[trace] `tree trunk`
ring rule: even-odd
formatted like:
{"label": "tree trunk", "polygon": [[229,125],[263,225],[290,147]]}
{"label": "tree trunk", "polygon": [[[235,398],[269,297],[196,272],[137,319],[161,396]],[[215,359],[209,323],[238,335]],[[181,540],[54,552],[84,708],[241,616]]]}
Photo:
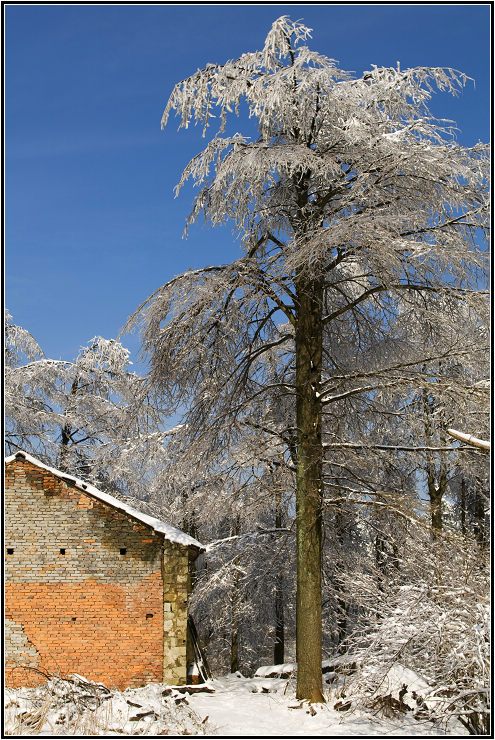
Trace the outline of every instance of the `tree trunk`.
{"label": "tree trunk", "polygon": [[283,592],[282,575],[280,574],[277,582],[275,600],[275,633],[274,656],[274,664],[279,665],[284,663],[284,655],[285,651],[284,640],[284,621],[283,598]]}
{"label": "tree trunk", "polygon": [[322,655],[321,584],[322,498],[322,471],[321,404],[317,394],[320,387],[322,356],[322,307],[323,287],[322,282],[299,275],[296,281],[297,294],[295,343],[296,363],[296,413],[298,436],[297,452],[296,529],[297,553],[296,640],[297,664],[297,698],[314,702],[323,702],[321,661]]}
{"label": "tree trunk", "polygon": [[[274,664],[279,665],[284,663],[284,593],[283,574],[281,570],[277,575],[275,595],[275,633],[274,656]],[[279,530],[282,526],[282,513],[281,492],[277,488],[276,493],[275,528]]]}
{"label": "tree trunk", "polygon": [[443,491],[433,483],[432,485],[428,487],[430,500],[431,526],[432,526],[433,534],[440,532],[442,529],[442,497]]}
{"label": "tree trunk", "polygon": [[[345,590],[343,586],[342,579],[335,573],[332,579],[334,588],[336,593],[336,599],[338,608],[336,622],[337,646],[337,652],[342,654],[345,650],[344,645],[344,641],[347,635],[347,627],[349,608],[346,598]],[[344,532],[344,527],[342,515],[339,510],[335,516],[333,525],[335,536],[338,541],[340,550],[344,551],[345,547]],[[340,487],[340,481],[337,477],[336,484]]]}
{"label": "tree trunk", "polygon": [[[70,423],[66,422],[61,430],[60,460],[59,465],[60,470],[66,472],[71,472],[70,467],[67,462],[67,454],[69,446],[72,441],[72,436],[73,430]],[[66,414],[69,409],[70,400],[77,392],[79,385],[79,379],[77,376],[72,383],[69,394],[69,398],[65,412]]]}
{"label": "tree trunk", "polygon": [[[196,579],[196,558],[190,550],[188,560],[188,575],[187,588],[188,600],[193,591]],[[186,665],[189,671],[189,666],[195,662],[195,654],[194,645],[192,637],[193,629],[195,632],[195,627],[186,630]],[[194,511],[190,518],[186,517],[183,522],[183,531],[190,535],[191,537],[196,538],[196,527],[194,521]],[[187,495],[183,493],[183,509],[186,510],[187,499]],[[191,621],[191,625],[193,625],[192,616],[187,616]]]}
{"label": "tree trunk", "polygon": [[[432,533],[434,539],[441,531],[443,526],[442,515],[442,501],[447,485],[447,464],[445,454],[440,453],[440,460],[437,469],[431,452],[426,452],[426,469],[428,492],[430,500],[430,510]],[[434,411],[433,402],[428,397],[426,390],[423,390],[423,409],[425,416],[425,428],[427,443],[429,444],[434,442],[434,436],[431,421]],[[440,431],[440,444],[445,444],[445,435]]]}
{"label": "tree trunk", "polygon": [[[231,665],[231,673],[236,673],[239,669],[239,573],[238,569],[239,565],[239,559],[237,555],[234,561],[235,572],[231,598],[231,657],[230,661]],[[234,535],[240,535],[240,520],[237,516],[235,522]]]}
{"label": "tree trunk", "polygon": [[477,479],[475,482],[474,490],[473,515],[473,526],[475,538],[480,546],[486,545],[485,520],[485,506],[481,482]]}
{"label": "tree trunk", "polygon": [[239,669],[239,636],[238,629],[239,625],[237,613],[233,608],[233,612],[231,628],[231,646],[230,669],[230,673],[236,673]]}

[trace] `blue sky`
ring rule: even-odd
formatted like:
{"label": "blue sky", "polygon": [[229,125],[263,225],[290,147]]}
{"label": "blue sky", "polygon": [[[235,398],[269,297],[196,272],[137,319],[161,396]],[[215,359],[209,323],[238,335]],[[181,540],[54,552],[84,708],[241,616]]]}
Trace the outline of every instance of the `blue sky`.
{"label": "blue sky", "polygon": [[[273,20],[284,13],[314,29],[309,46],[339,61],[342,68],[360,73],[372,66],[446,66],[458,68],[475,79],[458,98],[437,94],[431,107],[436,115],[458,121],[460,143],[467,145],[489,140],[490,84],[490,8],[488,4],[273,4],[161,5],[6,5],[5,10],[5,272],[6,304],[17,323],[32,332],[49,357],[71,359],[92,336],[115,337],[129,315],[155,288],[186,269],[235,259],[238,248],[228,228],[212,231],[197,225],[185,241],[181,237],[194,192],[187,187],[176,200],[172,191],[189,159],[205,145],[198,130],[178,131],[174,119],[162,133],[159,122],[173,84],[209,62],[221,62],[260,47]],[[124,336],[123,343],[136,351],[138,339]]]}

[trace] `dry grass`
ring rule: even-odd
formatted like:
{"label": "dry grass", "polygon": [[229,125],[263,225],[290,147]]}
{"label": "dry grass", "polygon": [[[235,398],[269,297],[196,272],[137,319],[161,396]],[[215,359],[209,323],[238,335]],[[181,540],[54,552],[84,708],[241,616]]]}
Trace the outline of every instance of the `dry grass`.
{"label": "dry grass", "polygon": [[187,704],[187,698],[174,692],[167,696],[162,695],[164,687],[156,684],[140,689],[129,689],[124,692],[110,691],[100,684],[95,684],[76,677],[65,679],[52,677],[44,684],[38,688],[6,689],[5,698],[4,730],[6,736],[41,736],[62,735],[66,736],[143,735],[205,735],[210,728],[197,717]]}

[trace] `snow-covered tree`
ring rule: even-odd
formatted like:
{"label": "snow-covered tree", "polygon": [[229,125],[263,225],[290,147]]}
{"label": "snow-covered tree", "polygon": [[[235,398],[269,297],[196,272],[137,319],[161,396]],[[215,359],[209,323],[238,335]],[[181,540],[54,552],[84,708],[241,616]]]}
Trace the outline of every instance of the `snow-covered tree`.
{"label": "snow-covered tree", "polygon": [[27,331],[13,324],[9,314],[5,329],[6,351],[5,396],[6,428],[5,438],[7,454],[22,448],[33,453],[49,464],[92,482],[97,486],[127,493],[137,498],[149,498],[153,466],[163,463],[165,435],[160,427],[161,415],[149,396],[142,378],[129,370],[129,352],[119,342],[96,337],[70,362],[46,358],[36,342]]}
{"label": "snow-covered tree", "polygon": [[[466,76],[454,69],[422,67],[411,69],[373,67],[355,79],[331,59],[305,46],[311,30],[285,16],[275,20],[261,51],[246,54],[223,65],[209,64],[175,86],[165,111],[163,125],[175,110],[182,128],[198,122],[205,132],[217,122],[220,129],[185,169],[177,190],[189,179],[199,187],[189,224],[203,215],[212,226],[230,221],[242,241],[242,255],[231,263],[189,271],[165,284],[144,303],[133,319],[143,324],[143,347],[151,362],[150,384],[171,404],[190,406],[186,417],[193,440],[207,430],[212,446],[225,451],[235,445],[261,400],[286,393],[293,404],[293,426],[283,433],[292,450],[296,476],[298,697],[312,701],[321,701],[321,593],[323,466],[342,445],[380,446],[383,428],[362,416],[358,423],[331,426],[343,411],[366,410],[384,388],[412,385],[419,372],[445,357],[456,358],[467,349],[452,330],[466,314],[484,286],[487,258],[484,240],[487,216],[488,148],[480,143],[468,148],[456,143],[453,126],[432,116],[427,106],[434,89],[456,94],[466,82]],[[432,336],[428,346],[417,336],[396,329],[407,313],[433,327],[440,303],[448,318],[448,341]],[[259,125],[255,141],[241,134],[224,135],[229,115],[241,116],[245,109]],[[262,359],[276,347],[286,347],[291,339],[291,358],[282,361],[275,386],[269,379]],[[287,322],[288,331],[279,332],[281,317]]]}
{"label": "snow-covered tree", "polygon": [[6,308],[4,318],[4,361],[7,368],[19,366],[24,361],[31,361],[43,357],[43,352],[37,341],[28,331],[21,327],[12,323],[12,316]]}
{"label": "snow-covered tree", "polygon": [[433,719],[445,726],[452,717],[458,718],[472,735],[489,734],[490,704],[489,687],[490,653],[490,613],[488,552],[470,539],[463,538],[452,532],[439,534],[433,545],[426,528],[404,525],[398,539],[394,562],[381,569],[380,580],[369,566],[360,568],[357,575],[346,574],[348,586],[352,587],[356,606],[360,605],[360,612],[346,641],[348,656],[358,667],[343,689],[347,699],[380,711],[392,707],[388,678],[400,665],[414,671],[426,680],[430,690],[418,698],[406,681],[401,711],[414,710],[418,717]]}
{"label": "snow-covered tree", "polygon": [[12,315],[6,309],[4,319],[4,355],[5,367],[4,378],[6,427],[5,432],[6,450],[9,454],[21,448],[27,449],[31,447],[33,438],[42,439],[46,432],[46,425],[44,420],[45,400],[42,388],[33,389],[29,396],[25,398],[17,379],[22,367],[45,360],[44,353],[36,340],[28,331],[12,322]]}
{"label": "snow-covered tree", "polygon": [[[287,630],[291,641],[294,636],[291,603],[293,596],[294,533],[292,529],[294,501],[294,473],[286,445],[281,436],[288,425],[282,404],[261,402],[253,406],[250,414],[239,420],[237,430],[228,423],[218,439],[218,429],[205,426],[192,428],[186,423],[177,426],[166,447],[166,463],[152,484],[156,504],[170,512],[181,527],[209,545],[207,554],[200,559],[195,578],[196,586],[192,604],[195,622],[208,643],[208,654],[211,665],[217,669],[236,666],[241,670],[251,670],[259,660],[280,662]],[[224,447],[221,442],[235,434],[236,441]]]}

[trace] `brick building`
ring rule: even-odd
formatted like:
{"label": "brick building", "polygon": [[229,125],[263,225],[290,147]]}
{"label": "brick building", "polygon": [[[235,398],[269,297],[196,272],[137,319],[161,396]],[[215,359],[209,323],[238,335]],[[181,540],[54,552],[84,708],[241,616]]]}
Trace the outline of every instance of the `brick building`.
{"label": "brick building", "polygon": [[6,684],[13,687],[36,685],[46,679],[33,668],[49,674],[64,675],[75,673],[116,688],[135,687],[149,682],[186,683],[186,653],[188,578],[189,563],[204,547],[190,536],[63,472],[50,468],[26,453],[19,452],[5,460],[5,638]]}

